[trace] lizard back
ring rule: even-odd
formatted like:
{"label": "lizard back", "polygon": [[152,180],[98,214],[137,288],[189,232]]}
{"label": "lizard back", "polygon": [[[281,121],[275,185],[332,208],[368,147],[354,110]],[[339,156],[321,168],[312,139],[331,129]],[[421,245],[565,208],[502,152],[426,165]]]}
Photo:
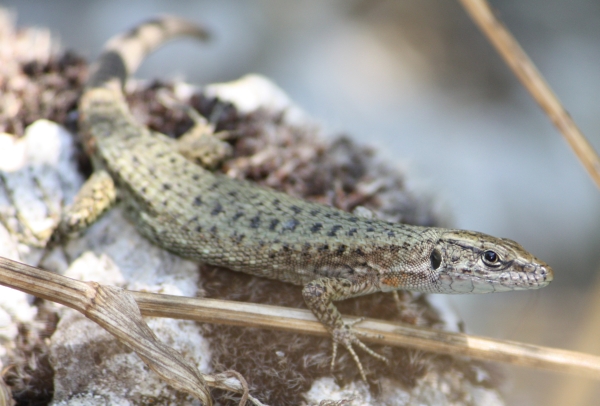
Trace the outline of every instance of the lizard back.
{"label": "lizard back", "polygon": [[89,103],[82,103],[88,137],[93,142],[96,165],[107,170],[116,181],[128,215],[147,238],[179,255],[199,261],[298,284],[326,275],[344,274],[362,268],[390,268],[401,259],[405,261],[416,250],[427,256],[439,234],[433,229],[361,218],[335,208],[309,202],[244,181],[213,173],[189,161],[174,150],[172,142],[160,134],[153,133],[136,123],[122,97],[107,89],[96,89]]}

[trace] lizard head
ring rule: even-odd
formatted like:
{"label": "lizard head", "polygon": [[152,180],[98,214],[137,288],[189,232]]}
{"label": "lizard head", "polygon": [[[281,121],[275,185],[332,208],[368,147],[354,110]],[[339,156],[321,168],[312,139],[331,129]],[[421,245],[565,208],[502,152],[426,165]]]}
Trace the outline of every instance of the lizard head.
{"label": "lizard head", "polygon": [[448,230],[443,232],[430,254],[431,267],[439,276],[437,283],[441,291],[448,293],[483,293],[535,289],[547,286],[553,279],[553,271],[547,264],[533,256],[517,243],[508,239],[493,237],[482,233],[460,230]]}

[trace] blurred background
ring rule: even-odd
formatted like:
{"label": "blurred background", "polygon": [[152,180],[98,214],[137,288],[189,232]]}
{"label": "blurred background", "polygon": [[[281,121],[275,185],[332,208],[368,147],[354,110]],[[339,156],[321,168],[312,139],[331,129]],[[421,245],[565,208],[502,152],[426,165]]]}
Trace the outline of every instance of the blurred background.
{"label": "blurred background", "polygon": [[[555,282],[545,290],[494,295],[451,297],[446,302],[458,312],[469,333],[600,354],[600,278],[600,194],[570,149],[464,12],[458,2],[439,0],[310,0],[299,2],[268,0],[175,1],[158,0],[142,2],[58,0],[52,1],[3,0],[0,4],[16,12],[18,25],[48,27],[65,49],[72,49],[88,58],[96,57],[107,38],[149,17],[162,13],[175,13],[206,24],[215,35],[208,47],[181,41],[153,55],[137,76],[164,79],[178,77],[200,84],[233,80],[247,73],[261,73],[277,83],[300,106],[332,133],[346,132],[358,141],[375,147],[383,157],[407,173],[410,186],[434,198],[454,226],[514,239],[555,268]],[[490,2],[539,68],[596,150],[600,150],[600,3],[583,0],[507,0]],[[501,369],[507,378],[503,390],[509,405],[549,404],[592,405],[600,394],[599,382],[558,374],[508,366]]]}

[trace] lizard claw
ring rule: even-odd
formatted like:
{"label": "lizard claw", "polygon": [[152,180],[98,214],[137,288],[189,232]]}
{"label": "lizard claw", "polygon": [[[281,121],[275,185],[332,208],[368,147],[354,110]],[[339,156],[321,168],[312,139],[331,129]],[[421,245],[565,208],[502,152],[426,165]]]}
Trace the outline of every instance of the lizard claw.
{"label": "lizard claw", "polygon": [[333,343],[331,369],[333,371],[337,355],[337,349],[339,344],[343,345],[351,355],[355,362],[358,368],[362,378],[365,382],[367,381],[365,373],[359,358],[355,351],[354,352],[353,344],[359,347],[372,356],[386,363],[390,363],[388,359],[372,350],[363,343],[360,340],[356,335],[366,336],[366,334],[353,331],[352,326],[363,321],[365,318],[361,318],[349,323],[345,323],[342,327],[334,329],[332,333]]}

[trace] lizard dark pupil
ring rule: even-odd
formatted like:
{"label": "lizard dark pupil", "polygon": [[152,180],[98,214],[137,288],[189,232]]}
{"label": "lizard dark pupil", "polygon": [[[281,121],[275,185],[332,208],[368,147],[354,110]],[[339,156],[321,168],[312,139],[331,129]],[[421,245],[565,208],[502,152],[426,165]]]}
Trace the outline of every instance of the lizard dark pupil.
{"label": "lizard dark pupil", "polygon": [[487,262],[491,263],[495,263],[498,262],[498,255],[493,251],[492,251],[489,250],[484,253],[484,258]]}

